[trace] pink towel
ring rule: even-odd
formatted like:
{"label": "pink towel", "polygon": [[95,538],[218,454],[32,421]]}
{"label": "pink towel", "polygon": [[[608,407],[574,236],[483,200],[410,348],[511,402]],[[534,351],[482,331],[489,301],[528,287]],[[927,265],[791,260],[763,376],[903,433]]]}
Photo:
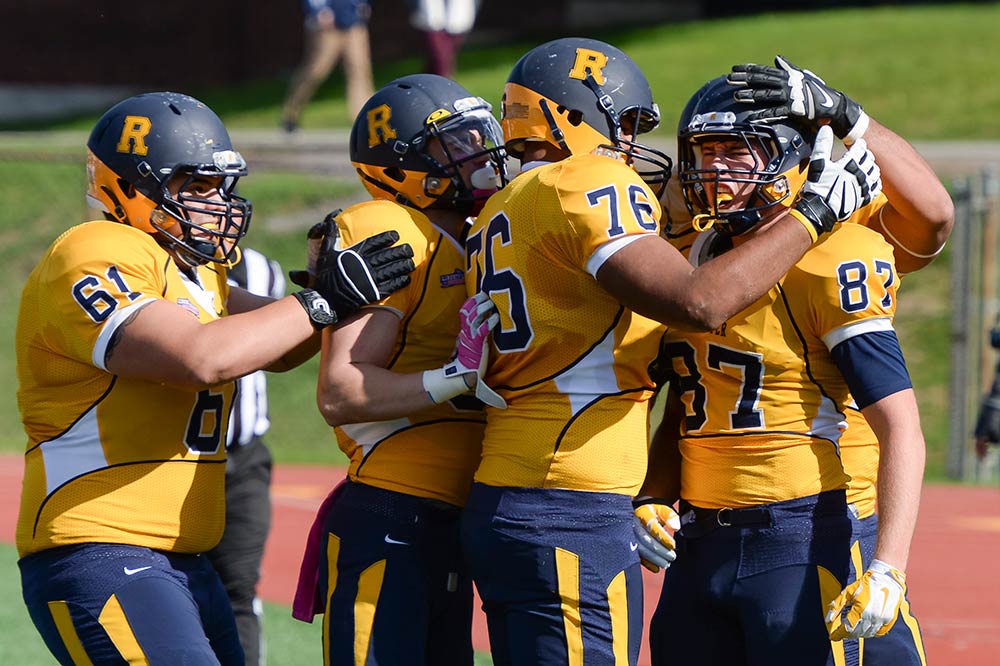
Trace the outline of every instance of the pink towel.
{"label": "pink towel", "polygon": [[324,613],[325,608],[325,599],[321,598],[318,587],[320,554],[325,535],[324,526],[325,520],[336,498],[348,481],[344,479],[327,496],[319,508],[309,533],[300,569],[292,610],[292,617],[311,624],[315,615]]}

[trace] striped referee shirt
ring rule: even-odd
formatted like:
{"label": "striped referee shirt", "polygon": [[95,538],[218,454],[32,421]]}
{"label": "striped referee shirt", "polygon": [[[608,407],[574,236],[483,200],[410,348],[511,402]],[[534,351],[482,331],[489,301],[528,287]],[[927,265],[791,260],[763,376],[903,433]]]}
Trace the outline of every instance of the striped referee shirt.
{"label": "striped referee shirt", "polygon": [[[264,371],[258,371],[238,379],[237,394],[230,420],[227,438],[227,448],[248,444],[256,437],[262,436],[269,428],[267,389],[266,375]],[[285,280],[279,263],[252,249],[242,248],[242,260],[228,271],[228,280],[231,285],[239,286],[257,295],[281,298],[285,296]]]}

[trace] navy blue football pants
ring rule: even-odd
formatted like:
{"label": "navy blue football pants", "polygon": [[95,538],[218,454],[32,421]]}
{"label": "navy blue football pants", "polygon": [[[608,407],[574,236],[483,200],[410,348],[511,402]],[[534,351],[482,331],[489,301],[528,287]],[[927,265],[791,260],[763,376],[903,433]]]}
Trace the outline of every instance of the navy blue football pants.
{"label": "navy blue football pants", "polygon": [[324,653],[330,666],[471,666],[473,660],[471,637],[473,599],[472,584],[462,565],[459,542],[459,508],[448,504],[348,481],[340,492],[325,519],[324,552],[320,555],[319,590],[326,603],[323,618]]}
{"label": "navy blue football pants", "polygon": [[31,618],[52,653],[62,665],[90,663],[106,666],[133,663],[196,666],[244,666],[244,657],[231,607],[221,580],[205,555],[182,555],[159,552],[147,548],[110,544],[90,544],[49,549],[20,559],[23,597]]}
{"label": "navy blue football pants", "polygon": [[[827,666],[927,666],[921,633],[908,599],[904,598],[899,615],[892,628],[885,636],[867,639],[847,640],[833,643]],[[867,568],[873,558],[877,539],[878,520],[876,514],[863,519],[852,517],[853,540],[851,546],[851,569],[848,584],[854,582]]]}
{"label": "navy blue football pants", "polygon": [[634,538],[631,499],[625,495],[552,489],[500,488],[475,483],[462,516],[462,546],[487,615],[493,661],[496,666],[634,666],[638,659],[642,627],[642,588],[641,571]]}
{"label": "navy blue football pants", "polygon": [[844,491],[832,491],[813,496],[741,510],[699,510],[681,502],[682,529],[677,534],[678,558],[666,572],[661,596],[650,625],[650,643],[653,665],[694,664],[705,666],[825,666],[831,650],[825,622],[825,607],[845,585],[850,571],[849,554],[852,530]]}

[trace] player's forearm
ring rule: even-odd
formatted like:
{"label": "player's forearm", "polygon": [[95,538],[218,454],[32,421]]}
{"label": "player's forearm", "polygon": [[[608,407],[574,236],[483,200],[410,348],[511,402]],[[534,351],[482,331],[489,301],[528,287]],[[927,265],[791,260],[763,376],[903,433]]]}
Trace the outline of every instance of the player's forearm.
{"label": "player's forearm", "polygon": [[872,226],[882,232],[887,241],[902,251],[896,251],[896,259],[900,272],[907,273],[920,268],[929,263],[945,244],[952,230],[954,221],[954,206],[949,194],[930,166],[909,143],[873,119],[865,138],[880,167],[883,183],[883,190],[890,204]]}
{"label": "player's forearm", "polygon": [[908,445],[896,446],[882,447],[879,469],[878,494],[879,527],[875,558],[884,561],[901,570],[906,570],[910,545],[917,521],[925,458],[924,443],[922,437]]}
{"label": "player's forearm", "polygon": [[800,222],[787,215],[766,230],[720,257],[707,262],[691,273],[686,284],[690,299],[699,305],[695,310],[701,314],[695,321],[711,328],[717,328],[730,317],[748,307],[775,285],[802,256],[812,243],[811,237]]}
{"label": "player's forearm", "polygon": [[865,137],[870,150],[874,153],[881,170],[884,192],[895,209],[901,213],[913,224],[932,227],[943,243],[950,231],[954,218],[954,207],[949,194],[931,167],[910,143],[873,119]]}
{"label": "player's forearm", "polygon": [[296,368],[310,359],[319,351],[321,342],[321,337],[318,331],[308,339],[291,350],[276,361],[263,369],[272,372],[284,372]]}
{"label": "player's forearm", "polygon": [[[205,372],[221,381],[229,381],[261,368],[288,369],[302,363],[318,351],[320,339],[301,305],[291,296],[245,313],[222,318],[205,326],[203,338],[195,345],[201,349]],[[253,319],[253,324],[247,324],[247,319]]]}
{"label": "player's forearm", "polygon": [[597,278],[602,287],[624,305],[638,314],[673,327],[689,330],[710,330],[722,325],[728,318],[747,307],[768,291],[811,245],[811,237],[799,221],[787,215],[771,228],[737,248],[694,269],[680,253],[661,238],[651,235],[636,240],[610,257],[597,272]]}
{"label": "player's forearm", "polygon": [[863,410],[879,441],[880,453],[877,488],[879,527],[875,558],[905,571],[911,542],[917,519],[926,454],[924,441],[912,388],[888,396]]}
{"label": "player's forearm", "polygon": [[332,426],[354,423],[385,420],[402,417],[434,405],[423,386],[422,373],[401,374],[372,364],[362,363],[347,363],[322,367],[317,392],[317,404],[327,423]]}

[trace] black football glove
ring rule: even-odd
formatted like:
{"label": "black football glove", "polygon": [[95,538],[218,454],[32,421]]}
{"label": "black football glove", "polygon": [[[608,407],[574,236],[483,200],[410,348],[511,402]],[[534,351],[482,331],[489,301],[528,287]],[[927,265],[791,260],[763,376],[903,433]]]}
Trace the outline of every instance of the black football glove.
{"label": "black football glove", "polygon": [[316,262],[316,274],[311,287],[328,302],[339,322],[353,314],[362,306],[376,302],[408,284],[410,280],[410,274],[415,268],[412,249],[408,244],[393,246],[400,239],[397,231],[387,231],[368,238],[344,250],[337,250],[335,246],[338,238],[337,227],[335,223],[322,237]]}
{"label": "black football glove", "polygon": [[304,270],[289,270],[289,278],[295,284],[304,288],[311,287],[316,275],[316,264],[323,239],[327,234],[332,233],[336,234],[336,227],[335,218],[343,211],[339,208],[326,215],[322,221],[311,226],[307,232],[307,264]]}
{"label": "black football glove", "polygon": [[850,144],[860,139],[868,128],[869,118],[860,105],[843,93],[829,86],[811,71],[798,68],[779,55],[775,57],[775,67],[752,64],[735,65],[727,78],[728,83],[739,87],[734,94],[736,101],[756,104],[763,108],[750,116],[750,120],[764,120],[797,117],[815,121],[825,120],[829,122],[836,136]]}
{"label": "black football glove", "polygon": [[811,156],[807,179],[794,206],[794,210],[812,224],[818,236],[831,230],[837,222],[846,220],[861,207],[868,204],[881,192],[882,186],[879,168],[875,162],[874,156],[867,148],[865,140],[859,139],[837,162],[830,159],[834,134],[829,126],[821,126],[818,132]]}

